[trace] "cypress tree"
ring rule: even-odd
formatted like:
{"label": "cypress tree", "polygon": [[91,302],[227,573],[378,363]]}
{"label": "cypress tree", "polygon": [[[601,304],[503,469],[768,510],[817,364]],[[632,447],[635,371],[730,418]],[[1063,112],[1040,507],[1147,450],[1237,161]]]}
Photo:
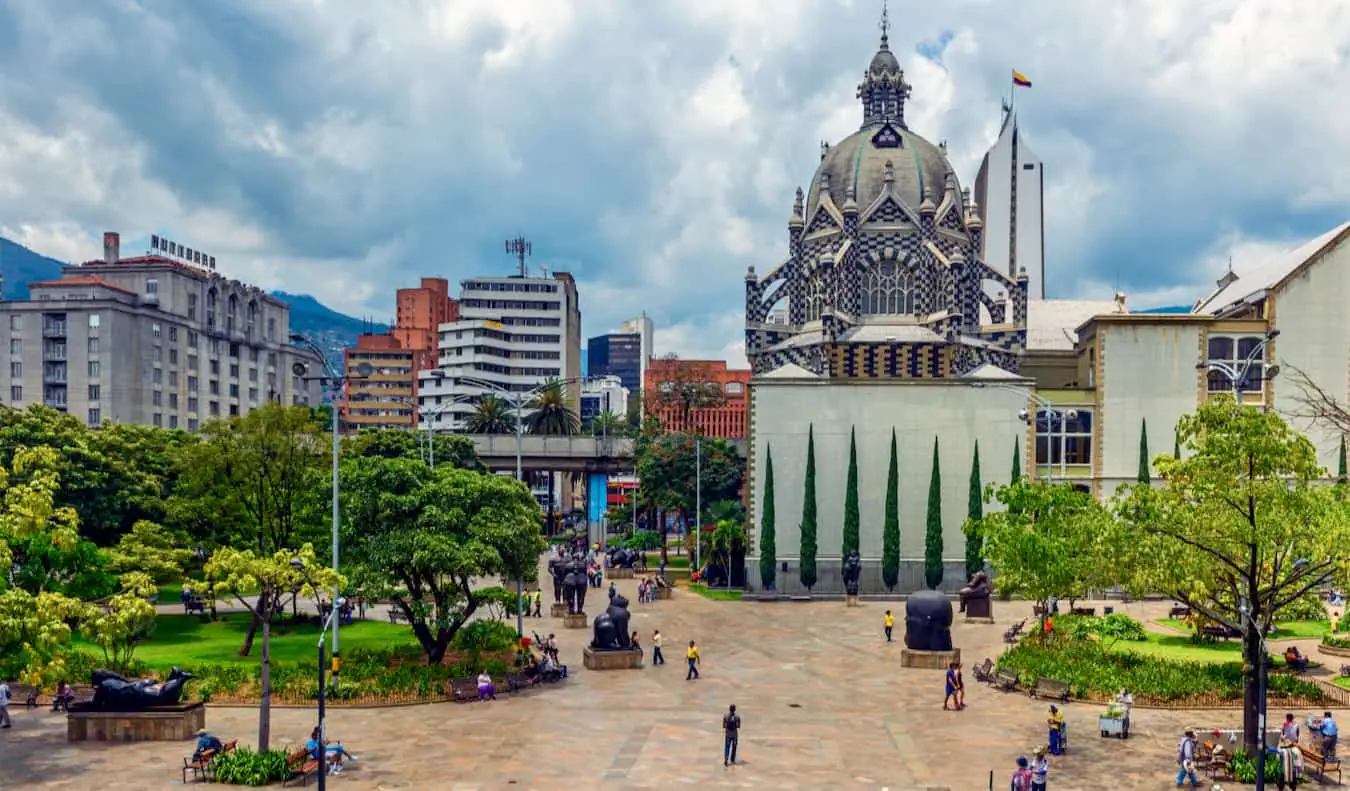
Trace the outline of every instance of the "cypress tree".
{"label": "cypress tree", "polygon": [[860,549],[860,528],[857,451],[855,430],[851,428],[849,462],[844,506],[843,529],[843,542],[841,558],[847,558],[850,553]]}
{"label": "cypress tree", "polygon": [[1174,451],[1173,455],[1175,459],[1180,460],[1181,458],[1181,447],[1179,430],[1174,430]]}
{"label": "cypress tree", "polygon": [[1146,419],[1141,420],[1141,432],[1139,444],[1139,465],[1137,479],[1139,483],[1149,484],[1151,481],[1149,455],[1147,438]]}
{"label": "cypress tree", "polygon": [[983,538],[979,524],[983,514],[982,486],[978,440],[976,439],[970,479],[968,507],[969,531],[966,535],[965,559],[966,573],[968,577],[982,570],[984,566],[983,547]]}
{"label": "cypress tree", "polygon": [[800,581],[809,591],[817,581],[817,517],[813,423],[809,429],[802,516],[800,528]]}
{"label": "cypress tree", "polygon": [[1349,478],[1347,474],[1347,449],[1345,437],[1342,436],[1339,447],[1338,476],[1337,480],[1339,484],[1346,484]]}
{"label": "cypress tree", "polygon": [[1022,478],[1020,455],[1020,437],[1019,441],[1014,443],[1014,452],[1010,482],[1015,483]]}
{"label": "cypress tree", "polygon": [[776,578],[776,526],[773,465],[772,461],[771,446],[766,449],[765,485],[763,498],[760,543],[760,576],[762,589],[769,590],[774,589]]}
{"label": "cypress tree", "polygon": [[935,437],[930,485],[928,494],[924,568],[926,585],[931,589],[938,589],[943,578],[943,532],[941,508],[941,485],[938,438]]}
{"label": "cypress tree", "polygon": [[898,581],[900,553],[900,542],[898,508],[898,459],[896,433],[893,428],[886,495],[883,534],[882,570],[883,580],[889,591],[893,590]]}

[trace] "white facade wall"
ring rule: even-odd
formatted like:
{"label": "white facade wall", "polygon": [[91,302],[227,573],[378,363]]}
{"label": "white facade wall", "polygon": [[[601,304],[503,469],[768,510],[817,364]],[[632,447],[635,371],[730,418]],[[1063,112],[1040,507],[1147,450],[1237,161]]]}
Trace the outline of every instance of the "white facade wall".
{"label": "white facade wall", "polygon": [[1337,432],[1290,416],[1300,410],[1298,400],[1301,393],[1290,377],[1294,369],[1300,370],[1343,403],[1347,401],[1350,389],[1350,312],[1346,308],[1346,295],[1350,293],[1350,244],[1342,243],[1292,279],[1274,295],[1275,318],[1272,326],[1281,332],[1272,345],[1274,361],[1285,370],[1272,381],[1275,408],[1311,439],[1317,448],[1322,465],[1335,474],[1340,437]]}
{"label": "white facade wall", "polygon": [[818,518],[818,592],[842,592],[839,566],[851,427],[857,430],[860,507],[860,542],[864,563],[864,591],[883,591],[879,569],[892,427],[896,433],[899,463],[899,503],[902,569],[899,589],[911,590],[922,587],[922,561],[934,438],[939,436],[946,571],[945,588],[963,586],[964,535],[961,528],[967,514],[970,471],[976,437],[980,440],[981,470],[984,483],[1007,483],[1015,444],[1024,442],[1026,428],[1017,415],[1026,405],[1026,396],[1009,390],[942,382],[833,383],[772,379],[753,382],[751,448],[753,468],[750,497],[752,550],[747,560],[750,587],[758,587],[758,545],[766,460],[771,447],[775,470],[776,559],[789,562],[789,571],[778,570],[777,590],[787,592],[798,590],[800,527],[809,428],[814,427]]}
{"label": "white facade wall", "polygon": [[1016,200],[1016,263],[1019,269],[1024,268],[1028,275],[1028,299],[1045,299],[1046,274],[1045,269],[1044,242],[1043,164],[1022,140],[1019,131],[1016,136],[1017,143]]}
{"label": "white facade wall", "polygon": [[1174,448],[1175,428],[1180,417],[1195,412],[1198,398],[1201,328],[1199,324],[1114,324],[1101,328],[1101,376],[1096,383],[1100,408],[1095,418],[1100,438],[1096,451],[1100,453],[1099,472],[1100,496],[1114,495],[1119,484],[1138,480],[1140,427],[1147,421],[1149,454],[1170,453]]}
{"label": "white facade wall", "polygon": [[1022,268],[1026,269],[1029,280],[1028,299],[1045,299],[1043,173],[1042,161],[1024,143],[1015,116],[1003,128],[998,139],[984,157],[977,180],[976,199],[984,225],[983,259],[993,268],[1015,279]]}

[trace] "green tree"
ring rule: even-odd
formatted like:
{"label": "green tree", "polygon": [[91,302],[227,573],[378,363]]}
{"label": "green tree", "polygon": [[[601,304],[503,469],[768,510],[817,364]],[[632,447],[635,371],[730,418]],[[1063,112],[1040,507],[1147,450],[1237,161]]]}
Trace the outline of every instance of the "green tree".
{"label": "green tree", "polygon": [[1137,482],[1143,484],[1149,484],[1151,480],[1150,469],[1150,458],[1148,448],[1146,418],[1141,421],[1141,431],[1139,443],[1139,454]]}
{"label": "green tree", "polygon": [[[656,524],[654,509],[661,509],[668,513],[678,513],[686,524],[693,524],[698,490],[701,484],[702,500],[705,504],[721,500],[738,499],[744,476],[744,463],[733,445],[722,439],[701,438],[701,452],[696,452],[695,443],[699,441],[693,435],[677,433],[664,434],[647,432],[638,437],[634,446],[635,461],[640,482],[640,504],[649,509],[649,524]],[[662,560],[667,559],[666,533],[662,531]]]}
{"label": "green tree", "polygon": [[941,482],[938,440],[935,436],[930,484],[928,495],[924,561],[925,581],[928,587],[935,590],[940,586],[943,578],[943,531],[941,505]]}
{"label": "green tree", "polygon": [[[123,575],[134,572],[145,573],[155,585],[175,581],[182,577],[185,566],[196,556],[193,551],[182,546],[182,542],[158,524],[143,519],[134,525],[131,532],[123,536],[116,546],[108,550],[108,571]],[[123,587],[128,587],[124,578]],[[136,587],[147,587],[138,583]]]}
{"label": "green tree", "polygon": [[1347,457],[1346,438],[1341,436],[1338,457],[1338,467],[1337,482],[1343,485],[1350,481],[1350,477],[1347,472]]}
{"label": "green tree", "polygon": [[1014,445],[1014,451],[1010,478],[1010,482],[1015,482],[1022,479],[1022,475],[1020,455],[1021,440],[1019,436],[1019,440]]}
{"label": "green tree", "polygon": [[579,417],[568,403],[566,385],[560,380],[555,379],[547,382],[539,390],[529,405],[530,413],[524,418],[529,433],[558,436],[570,436],[580,433]]}
{"label": "green tree", "polygon": [[[262,648],[260,654],[260,670],[259,751],[266,751],[269,745],[271,680],[270,673],[270,631],[273,620],[285,612],[284,596],[298,590],[305,598],[316,598],[317,591],[337,589],[346,584],[344,578],[317,560],[312,544],[306,543],[295,549],[280,549],[270,554],[252,549],[218,548],[204,566],[204,573],[215,595],[231,596],[252,614],[252,623],[262,625]],[[248,656],[252,641],[252,626],[239,655]],[[305,421],[309,420],[308,410],[301,408]]]}
{"label": "green tree", "polygon": [[840,558],[847,558],[851,552],[860,550],[860,525],[857,452],[855,431],[851,427],[850,438],[850,449],[843,517],[843,545]]}
{"label": "green tree", "polygon": [[1045,606],[1051,598],[1076,598],[1084,595],[1089,586],[1101,580],[1114,556],[1111,541],[1118,537],[1110,512],[1090,494],[1064,484],[1021,480],[997,489],[992,494],[1005,508],[966,524],[967,536],[976,531],[984,537],[984,554],[998,574],[997,583],[1001,592],[1026,597]]}
{"label": "green tree", "polygon": [[147,573],[133,572],[121,576],[121,591],[111,597],[81,623],[82,633],[102,649],[105,661],[113,670],[125,670],[130,668],[137,645],[152,633],[156,615],[155,607],[148,599],[157,591],[154,581]]}
{"label": "green tree", "polygon": [[1181,441],[1179,428],[1174,428],[1174,443],[1173,458],[1179,460],[1181,457]]}
{"label": "green tree", "polygon": [[[208,423],[203,430],[203,441],[185,451],[178,490],[170,507],[176,518],[198,529],[197,541],[207,547],[251,549],[259,560],[293,552],[309,539],[318,538],[328,517],[327,502],[331,499],[330,445],[307,408],[269,403],[242,416]],[[265,608],[256,611],[240,653],[248,656]]]}
{"label": "green tree", "polygon": [[[377,456],[387,458],[409,458],[422,460],[426,458],[425,432],[417,433],[402,429],[379,428],[375,429],[364,429],[342,441],[341,453],[343,457],[354,456]],[[439,433],[434,435],[434,461],[438,467],[443,464],[471,469],[481,469],[481,463],[478,459],[473,441],[468,437]]]}
{"label": "green tree", "polygon": [[800,529],[800,559],[799,580],[809,590],[817,583],[817,510],[815,476],[814,432],[812,423],[809,428],[802,515]]}
{"label": "green tree", "polygon": [[433,470],[413,461],[401,459],[359,458],[344,462],[343,515],[342,533],[355,585],[369,598],[388,598],[407,619],[430,664],[441,662],[456,633],[467,623],[482,604],[473,587],[476,580],[496,576],[511,579],[536,563],[546,544],[540,532],[540,508],[525,485],[509,477],[446,467]]}
{"label": "green tree", "polygon": [[983,538],[979,528],[983,515],[983,487],[980,469],[979,444],[975,441],[969,487],[967,523],[965,529],[965,569],[968,577],[984,569],[984,557]]}
{"label": "green tree", "polygon": [[515,432],[515,414],[511,405],[503,399],[493,395],[485,395],[475,404],[474,408],[467,416],[464,423],[465,429],[469,434],[510,434]]}
{"label": "green tree", "polygon": [[883,533],[882,569],[883,581],[889,591],[893,591],[899,579],[900,543],[898,492],[899,488],[898,455],[896,433],[893,427],[891,442],[886,494]]}
{"label": "green tree", "polygon": [[763,590],[773,590],[776,582],[776,520],[773,464],[771,446],[766,448],[766,461],[759,542],[759,565],[761,586]]}
{"label": "green tree", "polygon": [[1133,591],[1163,591],[1187,605],[1202,618],[1242,631],[1247,694],[1243,728],[1254,745],[1258,704],[1256,666],[1265,630],[1302,597],[1345,575],[1350,558],[1343,549],[1350,544],[1350,506],[1332,488],[1318,485],[1324,474],[1312,444],[1276,414],[1245,407],[1221,396],[1201,405],[1195,414],[1181,418],[1180,433],[1188,455],[1184,460],[1159,455],[1154,461],[1165,487],[1133,486],[1117,505],[1125,534],[1116,568]]}

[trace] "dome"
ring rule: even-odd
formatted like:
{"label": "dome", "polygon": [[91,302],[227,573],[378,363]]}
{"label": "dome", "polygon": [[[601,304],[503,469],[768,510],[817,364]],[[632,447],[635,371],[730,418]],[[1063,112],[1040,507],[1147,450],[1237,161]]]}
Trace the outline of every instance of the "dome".
{"label": "dome", "polygon": [[[953,170],[941,149],[913,132],[896,126],[865,127],[829,149],[812,180],[807,205],[809,218],[818,206],[819,187],[822,174],[828,173],[831,196],[836,205],[842,207],[851,188],[860,211],[865,211],[882,192],[885,182],[887,160],[892,163],[895,193],[906,206],[917,213],[926,189],[934,204],[941,205],[947,174]],[[899,147],[877,147],[873,140],[888,128],[899,138]]]}
{"label": "dome", "polygon": [[885,74],[892,75],[901,73],[901,67],[899,62],[895,55],[891,52],[884,42],[882,47],[874,56],[869,66],[868,71],[873,74]]}

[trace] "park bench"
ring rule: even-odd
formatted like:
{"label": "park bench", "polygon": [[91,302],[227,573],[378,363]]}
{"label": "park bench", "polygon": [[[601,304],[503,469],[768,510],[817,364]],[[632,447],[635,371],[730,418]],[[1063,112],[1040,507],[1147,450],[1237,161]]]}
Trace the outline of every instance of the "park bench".
{"label": "park bench", "polygon": [[37,689],[29,685],[21,684],[9,684],[11,696],[13,701],[23,700],[26,708],[35,708],[38,703],[38,697],[39,693]]}
{"label": "park bench", "polygon": [[1075,607],[1070,609],[1070,614],[1074,616],[1078,616],[1095,617],[1095,608],[1081,607]]}
{"label": "park bench", "polygon": [[194,613],[203,615],[206,614],[206,608],[204,600],[194,595],[186,598],[183,602],[185,614],[192,614]]}
{"label": "park bench", "polygon": [[1025,619],[1011,627],[1004,633],[1003,638],[1005,643],[1012,644],[1016,643],[1022,634],[1026,624]]}
{"label": "park bench", "polygon": [[287,760],[287,766],[288,778],[282,782],[284,787],[295,781],[300,780],[303,786],[307,786],[309,779],[317,774],[320,769],[320,762],[316,760],[303,748],[288,755]]}
{"label": "park bench", "polygon": [[507,674],[506,678],[508,691],[514,693],[533,686],[534,682],[529,676],[522,672],[512,672]]}
{"label": "park bench", "polygon": [[994,684],[996,688],[1005,691],[1012,691],[1018,686],[1018,678],[1017,674],[1010,671],[998,671],[994,677]]}
{"label": "park bench", "polygon": [[1169,611],[1169,618],[1174,619],[1179,619],[1183,620],[1191,616],[1191,609],[1187,606],[1179,604],[1174,604]]}
{"label": "park bench", "polygon": [[194,760],[192,756],[184,757],[182,771],[183,783],[187,783],[189,772],[193,775],[194,779],[201,782],[211,781],[210,772],[212,763],[219,754],[231,752],[237,747],[237,740],[232,740],[223,744],[220,751],[209,749],[202,752],[200,758]]}
{"label": "park bench", "polygon": [[991,683],[994,677],[993,675],[994,661],[990,658],[986,658],[983,663],[973,666],[973,672],[977,681],[983,683]]}
{"label": "park bench", "polygon": [[478,700],[478,694],[477,679],[470,677],[452,679],[451,690],[453,702],[469,702]]}
{"label": "park bench", "polygon": [[388,611],[388,617],[391,624],[408,623],[407,617],[401,610],[396,608],[396,606],[392,605]]}
{"label": "park bench", "polygon": [[1038,617],[1043,616],[1047,614],[1047,609],[1045,605],[1036,602],[1033,606],[1033,615]]}
{"label": "park bench", "polygon": [[1350,677],[1350,664],[1344,664],[1340,666],[1339,673],[1340,677]]}
{"label": "park bench", "polygon": [[1201,627],[1199,634],[1200,636],[1226,640],[1241,637],[1241,633],[1237,630],[1224,625],[1209,624]]}
{"label": "park bench", "polygon": [[1029,696],[1036,698],[1051,699],[1056,699],[1067,702],[1069,698],[1069,687],[1066,682],[1042,676],[1038,678],[1035,686],[1029,692]]}
{"label": "park bench", "polygon": [[1333,757],[1327,758],[1319,752],[1304,745],[1299,745],[1299,749],[1302,755],[1304,764],[1308,771],[1315,771],[1326,781],[1328,771],[1336,772],[1337,777],[1337,783],[1341,784],[1341,770],[1339,758]]}

